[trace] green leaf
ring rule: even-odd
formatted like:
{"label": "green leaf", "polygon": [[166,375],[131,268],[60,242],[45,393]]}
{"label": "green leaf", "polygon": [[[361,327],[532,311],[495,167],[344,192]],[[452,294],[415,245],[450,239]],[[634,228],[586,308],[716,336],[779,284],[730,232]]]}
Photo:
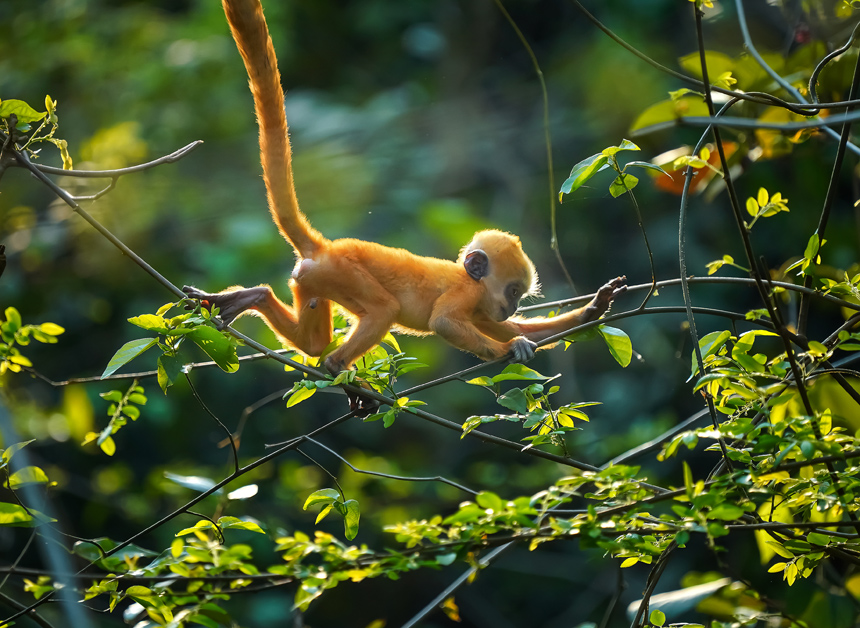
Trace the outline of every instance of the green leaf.
{"label": "green leaf", "polygon": [[776,554],[782,557],[787,559],[791,559],[795,558],[795,554],[785,548],[782,544],[772,540],[769,540],[765,542]]}
{"label": "green leaf", "polygon": [[502,395],[497,399],[497,403],[502,406],[520,414],[526,414],[528,411],[528,400],[523,391],[515,388]]}
{"label": "green leaf", "polygon": [[564,194],[570,194],[575,191],[590,179],[595,174],[608,166],[608,157],[602,153],[598,153],[583,160],[574,166],[567,180],[562,184],[559,195],[560,200]]}
{"label": "green leaf", "polygon": [[494,512],[498,513],[504,510],[504,501],[496,494],[489,491],[481,491],[475,498],[476,503],[482,508],[494,511]]}
{"label": "green leaf", "polygon": [[41,483],[41,484],[48,483],[49,479],[45,473],[41,468],[34,466],[27,466],[20,469],[11,475],[8,480],[11,488],[14,489],[26,484]]}
{"label": "green leaf", "polygon": [[320,523],[328,514],[330,514],[333,509],[334,505],[339,502],[332,502],[320,509],[315,521],[315,525]]}
{"label": "green leaf", "polygon": [[467,384],[483,386],[492,387],[494,382],[491,378],[484,376],[479,376],[481,377],[474,378],[466,382]]}
{"label": "green leaf", "polygon": [[654,609],[650,614],[649,621],[652,625],[656,626],[661,627],[665,624],[666,618],[665,614],[662,611]]}
{"label": "green leaf", "polygon": [[812,532],[807,535],[807,541],[810,543],[821,546],[825,546],[829,544],[831,540],[831,537],[816,532]]}
{"label": "green leaf", "polygon": [[6,327],[9,332],[14,334],[22,325],[22,320],[20,314],[16,308],[12,307],[8,307],[5,311],[6,323],[7,323]]}
{"label": "green leaf", "polygon": [[676,101],[688,95],[695,95],[704,100],[705,98],[704,94],[701,93],[688,88],[681,88],[681,89],[668,92],[672,100]]}
{"label": "green leaf", "polygon": [[129,403],[140,405],[146,405],[147,399],[143,394],[137,393],[130,393],[127,399]]}
{"label": "green leaf", "polygon": [[328,504],[334,501],[338,501],[340,498],[340,493],[335,489],[327,488],[325,489],[321,489],[316,491],[309,496],[303,506],[303,510],[307,510],[311,506],[319,504]]}
{"label": "green leaf", "polygon": [[[705,51],[705,61],[709,77],[712,81],[717,77],[727,72],[732,72],[735,66],[735,61],[729,56],[723,53],[710,50]],[[684,56],[679,59],[679,64],[688,72],[698,78],[703,78],[700,55],[697,51]]]}
{"label": "green leaf", "polygon": [[213,529],[215,527],[210,521],[206,520],[201,520],[196,522],[194,526],[183,529],[176,533],[174,537],[179,537],[188,535],[198,531]]}
{"label": "green leaf", "polygon": [[113,456],[116,451],[116,446],[115,442],[112,437],[108,436],[101,439],[99,439],[98,445],[105,454],[109,456]]}
{"label": "green leaf", "polygon": [[671,178],[673,177],[661,167],[655,164],[649,162],[639,161],[631,161],[626,164],[625,170],[630,167],[636,167],[653,170],[663,174]]}
{"label": "green leaf", "polygon": [[223,333],[211,327],[206,326],[202,326],[195,329],[187,336],[197,345],[224,371],[230,373],[236,372],[239,367],[235,344]]}
{"label": "green leaf", "polygon": [[606,343],[612,357],[623,367],[627,367],[630,363],[632,359],[632,342],[625,332],[619,329],[605,325],[599,325],[597,329],[600,335]]}
{"label": "green leaf", "polygon": [[287,401],[286,407],[290,408],[296,405],[302,401],[309,398],[315,394],[317,390],[317,387],[309,388],[302,387],[300,387],[294,392],[292,394]]}
{"label": "green leaf", "polygon": [[178,304],[172,302],[162,305],[157,311],[155,316],[161,317]]}
{"label": "green leaf", "polygon": [[521,364],[512,364],[507,366],[500,374],[493,377],[491,382],[496,383],[503,381],[514,380],[541,380],[549,378],[532,369]]}
{"label": "green leaf", "polygon": [[201,625],[207,628],[218,628],[222,625],[203,614],[199,613],[194,613],[185,617],[188,622],[189,622]]}
{"label": "green leaf", "polygon": [[745,514],[745,510],[734,504],[724,502],[716,506],[709,511],[708,516],[710,518],[729,521],[737,519]]}
{"label": "green leaf", "polygon": [[40,324],[38,329],[42,332],[51,336],[55,336],[60,335],[64,333],[65,329],[59,325],[49,322]]}
{"label": "green leaf", "polygon": [[659,102],[649,107],[638,116],[631,127],[631,131],[636,131],[651,126],[673,121],[685,116],[709,116],[707,105],[702,97],[698,95],[689,95],[675,100],[670,99]]}
{"label": "green leaf", "polygon": [[631,174],[621,174],[610,184],[609,191],[613,198],[616,198],[628,192],[633,189],[638,185],[639,179]]}
{"label": "green leaf", "polygon": [[51,522],[57,521],[29,508],[29,514],[22,506],[15,504],[0,502],[0,526],[15,527],[35,527],[44,523]]}
{"label": "green leaf", "polygon": [[397,341],[395,337],[388,331],[382,341],[391,347],[400,354],[401,350]]}
{"label": "green leaf", "polygon": [[255,532],[261,534],[265,534],[264,530],[256,523],[252,521],[243,520],[236,517],[225,516],[218,519],[218,525],[223,529],[237,529]]}
{"label": "green leaf", "polygon": [[146,330],[155,332],[161,334],[166,334],[168,331],[168,327],[165,319],[160,316],[149,314],[129,318],[128,321],[133,324]]}
{"label": "green leaf", "polygon": [[169,387],[173,385],[177,377],[181,374],[183,365],[181,360],[175,355],[164,354],[158,358],[157,375],[157,382],[165,395]]}
{"label": "green leaf", "polygon": [[804,252],[804,258],[811,260],[814,260],[818,253],[820,248],[820,241],[818,233],[816,231],[809,239],[806,248]]}
{"label": "green leaf", "polygon": [[383,422],[384,428],[389,428],[395,422],[397,415],[396,411],[392,408],[386,412],[383,416]]}
{"label": "green leaf", "polygon": [[[699,340],[699,346],[703,361],[711,355],[717,353],[731,336],[731,333],[727,330],[710,332]],[[698,366],[695,352],[693,350],[691,360],[692,364],[691,373],[691,378],[695,375],[698,370]]]}
{"label": "green leaf", "polygon": [[693,493],[693,489],[694,483],[691,469],[689,465],[686,461],[683,461],[683,475],[685,488],[687,493],[691,495]]}
{"label": "green leaf", "polygon": [[116,352],[109,362],[105,370],[101,376],[103,378],[110,376],[120,368],[146,351],[157,343],[157,339],[143,338],[126,343]]}
{"label": "green leaf", "polygon": [[45,117],[48,112],[38,112],[25,102],[21,100],[11,99],[0,102],[0,118],[8,119],[13,114],[15,114],[19,123],[27,124],[38,121]]}
{"label": "green leaf", "polygon": [[359,504],[356,500],[352,499],[345,502],[344,527],[345,537],[349,540],[354,539],[357,534],[359,527],[360,511]]}
{"label": "green leaf", "polygon": [[9,446],[9,447],[2,451],[2,455],[0,458],[4,464],[8,464],[16,452],[35,441],[35,439],[31,439],[31,440],[19,442]]}

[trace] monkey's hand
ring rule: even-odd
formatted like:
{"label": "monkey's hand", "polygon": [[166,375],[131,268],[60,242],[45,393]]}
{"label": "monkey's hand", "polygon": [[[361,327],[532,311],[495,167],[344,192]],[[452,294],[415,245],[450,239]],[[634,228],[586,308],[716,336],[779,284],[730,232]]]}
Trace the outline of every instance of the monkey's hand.
{"label": "monkey's hand", "polygon": [[598,319],[608,310],[613,300],[627,290],[626,280],[626,276],[620,276],[608,282],[600,288],[592,300],[586,307],[585,312],[587,316],[583,322],[586,322]]}
{"label": "monkey's hand", "polygon": [[220,293],[210,293],[204,292],[192,286],[185,286],[181,289],[192,299],[198,299],[205,308],[210,309],[214,306],[218,308],[221,321],[218,325],[218,329],[222,329],[229,325],[238,317],[246,311],[251,309],[266,298],[266,287],[234,290]]}
{"label": "monkey's hand", "polygon": [[509,358],[511,362],[518,363],[525,363],[533,358],[537,349],[537,344],[524,336],[518,336],[510,341],[510,345]]}

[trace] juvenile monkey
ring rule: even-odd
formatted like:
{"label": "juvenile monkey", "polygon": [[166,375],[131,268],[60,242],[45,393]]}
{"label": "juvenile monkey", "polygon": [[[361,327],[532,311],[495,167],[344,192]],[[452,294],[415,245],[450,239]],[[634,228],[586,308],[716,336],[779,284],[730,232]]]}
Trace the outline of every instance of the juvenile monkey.
{"label": "juvenile monkey", "polygon": [[480,231],[460,252],[457,262],[415,255],[407,251],[355,239],[329,240],[315,230],[300,210],[294,188],[288,129],[277,61],[259,0],[222,0],[225,13],[247,71],[259,126],[261,157],[270,211],[283,236],[292,244],[298,257],[290,282],[294,302],[290,307],[277,298],[268,285],[207,293],[190,286],[183,287],[187,295],[219,308],[223,326],[248,312],[260,316],[285,344],[311,356],[319,356],[332,340],[332,302],[338,303],[357,320],[342,345],[329,354],[324,365],[333,374],[348,368],[392,330],[419,335],[435,333],[454,346],[486,360],[508,356],[517,363],[533,358],[538,341],[600,317],[617,295],[626,289],[623,276],[606,283],[587,306],[553,318],[513,318],[521,298],[538,293],[539,285],[535,267],[523,251],[518,236],[496,230]]}

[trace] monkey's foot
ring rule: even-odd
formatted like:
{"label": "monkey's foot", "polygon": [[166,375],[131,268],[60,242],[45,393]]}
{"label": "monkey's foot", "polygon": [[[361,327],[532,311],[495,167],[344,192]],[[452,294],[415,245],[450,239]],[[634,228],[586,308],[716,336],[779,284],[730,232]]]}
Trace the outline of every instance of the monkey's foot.
{"label": "monkey's foot", "polygon": [[209,309],[217,307],[221,322],[217,325],[220,330],[232,323],[236,318],[249,309],[251,309],[265,299],[268,288],[262,286],[248,289],[240,289],[219,293],[208,293],[187,285],[181,289],[190,298],[199,300],[204,308]]}
{"label": "monkey's foot", "polygon": [[365,418],[370,415],[376,413],[380,406],[380,403],[374,399],[367,397],[363,395],[350,392],[347,393],[350,411],[353,412],[356,417]]}

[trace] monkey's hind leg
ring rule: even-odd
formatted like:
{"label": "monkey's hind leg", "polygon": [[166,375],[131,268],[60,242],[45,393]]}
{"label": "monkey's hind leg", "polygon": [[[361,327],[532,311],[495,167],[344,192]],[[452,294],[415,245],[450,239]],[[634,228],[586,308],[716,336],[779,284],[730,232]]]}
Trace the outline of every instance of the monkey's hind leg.
{"label": "monkey's hind leg", "polygon": [[300,287],[291,282],[294,297],[295,307],[290,307],[277,298],[267,284],[251,288],[235,288],[219,293],[207,293],[187,285],[182,289],[189,297],[201,300],[205,307],[218,307],[221,320],[218,328],[223,329],[241,315],[251,313],[259,315],[285,344],[311,356],[319,356],[332,340],[331,302],[325,299],[309,297]]}
{"label": "monkey's hind leg", "polygon": [[[381,309],[372,313],[368,313],[361,317],[345,340],[344,344],[330,354],[325,361],[326,368],[334,375],[351,367],[355,369],[354,362],[360,358],[375,345],[379,343],[390,328],[394,321],[387,318],[385,310]],[[360,417],[365,417],[377,411],[380,402],[363,395],[347,392],[350,410]],[[356,384],[367,390],[372,390],[368,384],[357,380]]]}

